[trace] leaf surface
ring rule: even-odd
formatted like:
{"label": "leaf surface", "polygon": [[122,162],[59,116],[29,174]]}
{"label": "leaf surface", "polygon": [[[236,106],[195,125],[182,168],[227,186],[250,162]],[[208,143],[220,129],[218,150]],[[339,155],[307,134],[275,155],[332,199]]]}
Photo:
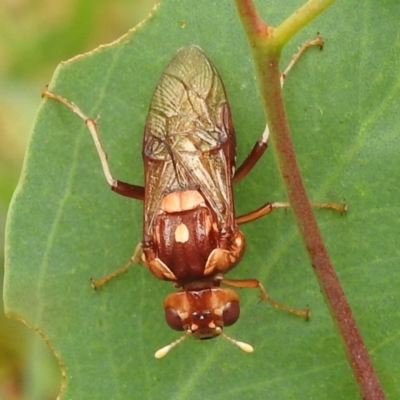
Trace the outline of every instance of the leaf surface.
{"label": "leaf surface", "polygon": [[[142,204],[113,194],[106,184],[93,143],[83,122],[61,104],[46,100],[38,112],[21,181],[14,198],[7,228],[5,298],[6,309],[43,333],[60,358],[65,376],[64,399],[191,398],[357,399],[358,392],[337,333],[314,276],[290,211],[278,211],[243,228],[247,241],[247,251],[240,265],[228,277],[257,278],[264,283],[272,297],[294,307],[310,306],[313,315],[309,322],[257,302],[257,291],[241,291],[242,310],[240,322],[225,331],[232,337],[253,344],[256,352],[246,355],[221,338],[203,342],[187,340],[162,360],[153,359],[154,351],[178,337],[164,322],[162,303],[165,295],[173,290],[170,284],[156,280],[142,265],[133,268],[94,293],[88,278],[101,276],[126,263],[142,235]],[[398,159],[400,153],[399,124],[400,88],[398,68],[399,41],[394,28],[400,18],[400,10],[395,0],[388,0],[378,9],[371,0],[358,5],[340,1],[297,35],[286,49],[282,60],[287,63],[299,44],[321,32],[326,42],[325,51],[309,50],[290,74],[285,87],[287,113],[300,166],[311,201],[348,201],[349,211],[344,217],[326,210],[315,211],[329,251],[387,394],[396,399],[400,394],[398,385],[400,348],[394,345],[398,340],[399,234],[399,205],[400,193]],[[115,178],[137,184],[144,182],[141,155],[142,133],[151,96],[161,73],[178,48],[194,43],[202,47],[223,78],[230,102],[238,141],[238,161],[243,160],[264,128],[265,122],[250,51],[232,1],[202,2],[191,0],[165,0],[146,24],[117,42],[60,65],[51,83],[51,89],[79,105],[90,116],[100,115],[100,133]],[[264,158],[235,190],[237,214],[248,212],[269,200],[282,201],[286,198],[275,160],[273,145]],[[275,26],[303,4],[293,0],[283,3],[278,1],[257,1],[261,16]]]}

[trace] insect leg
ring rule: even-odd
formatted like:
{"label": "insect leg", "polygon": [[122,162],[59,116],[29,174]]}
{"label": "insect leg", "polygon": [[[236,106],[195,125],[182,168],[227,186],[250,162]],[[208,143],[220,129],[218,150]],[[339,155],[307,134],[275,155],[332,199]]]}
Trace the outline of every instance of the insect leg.
{"label": "insect leg", "polygon": [[316,39],[310,40],[302,44],[298,50],[292,58],[288,65],[281,75],[281,80],[280,78],[281,86],[282,87],[284,86],[283,85],[289,72],[304,52],[304,51],[310,47],[315,46],[319,46],[321,51],[323,49],[324,43],[322,36],[318,32],[317,35]]}
{"label": "insect leg", "polygon": [[[261,137],[259,138],[251,151],[244,161],[236,171],[233,179],[233,183],[237,183],[247,175],[257,163],[267,149],[268,146],[269,128],[267,124]],[[291,69],[295,64],[306,49],[312,46],[319,46],[322,50],[324,42],[320,34],[318,33],[316,39],[305,42],[299,49],[293,57],[287,67],[281,75],[280,79],[281,87],[283,87],[285,81],[288,74]]]}
{"label": "insect leg", "polygon": [[269,128],[267,124],[261,137],[257,141],[253,148],[244,161],[236,171],[233,180],[234,184],[238,182],[246,176],[250,172],[260,159],[266,150],[268,146]]}
{"label": "insect leg", "polygon": [[90,132],[100,159],[105,177],[112,190],[121,195],[141,200],[144,200],[144,188],[141,186],[134,185],[114,179],[111,173],[107,159],[107,155],[103,148],[99,135],[97,120],[86,116],[80,108],[60,95],[50,92],[46,86],[42,92],[42,97],[55,100],[60,102],[66,106],[75,113],[82,119],[83,119]]}
{"label": "insect leg", "polygon": [[127,270],[131,265],[136,264],[141,262],[142,250],[142,245],[140,242],[136,247],[134,253],[128,262],[124,265],[118,269],[103,277],[98,279],[90,279],[91,281],[92,288],[96,290],[97,289],[101,286],[102,286],[108,282],[112,279],[118,276]]}
{"label": "insect leg", "polygon": [[263,284],[256,279],[248,279],[240,280],[223,278],[221,282],[229,286],[239,288],[258,288],[260,291],[260,300],[268,302],[275,307],[303,317],[308,320],[310,316],[310,311],[308,307],[302,310],[295,309],[278,302],[272,299],[268,294]]}
{"label": "insect leg", "polygon": [[266,215],[273,211],[275,208],[282,207],[289,207],[289,203],[275,203],[267,202],[262,206],[255,210],[246,214],[236,217],[235,220],[237,224],[242,224],[253,221]]}
{"label": "insect leg", "polygon": [[[242,224],[253,221],[266,215],[270,213],[277,208],[290,208],[290,204],[287,202],[276,202],[272,203],[267,201],[264,205],[253,211],[235,218],[237,224]],[[311,203],[311,206],[315,208],[320,208],[331,209],[337,211],[341,214],[347,211],[347,205],[344,201],[341,203]]]}

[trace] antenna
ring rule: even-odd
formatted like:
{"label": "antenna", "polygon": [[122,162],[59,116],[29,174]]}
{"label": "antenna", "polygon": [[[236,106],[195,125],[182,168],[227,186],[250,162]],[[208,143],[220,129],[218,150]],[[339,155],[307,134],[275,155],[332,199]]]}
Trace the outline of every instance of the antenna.
{"label": "antenna", "polygon": [[[158,350],[155,354],[155,358],[159,359],[164,357],[169,351],[185,340],[188,336],[192,334],[192,330],[188,330],[180,338],[166,346]],[[232,338],[227,335],[222,331],[218,334],[222,336],[227,340],[238,347],[242,350],[248,353],[250,353],[254,351],[253,347],[251,345],[244,342],[238,341]]]}
{"label": "antenna", "polygon": [[238,341],[228,336],[223,332],[221,331],[220,335],[224,337],[227,340],[238,347],[242,350],[248,353],[250,353],[254,351],[253,347],[251,345],[244,342]]}
{"label": "antenna", "polygon": [[189,329],[185,334],[175,341],[164,347],[155,352],[155,358],[159,359],[165,356],[169,351],[182,342],[192,333]]}

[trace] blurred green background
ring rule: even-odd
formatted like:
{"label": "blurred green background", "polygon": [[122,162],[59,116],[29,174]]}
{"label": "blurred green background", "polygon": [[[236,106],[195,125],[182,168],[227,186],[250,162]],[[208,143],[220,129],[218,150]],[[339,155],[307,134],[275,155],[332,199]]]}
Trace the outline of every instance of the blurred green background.
{"label": "blurred green background", "polygon": [[[37,109],[41,100],[40,93],[45,84],[49,82],[53,72],[59,62],[92,49],[101,44],[112,42],[147,16],[156,2],[151,0],[1,0],[0,5],[0,199],[0,228],[1,256],[4,261],[4,229],[7,211],[22,168],[24,154]],[[61,380],[59,367],[52,353],[39,335],[31,331],[19,322],[8,319],[0,312],[0,400],[43,400],[56,398]],[[0,276],[2,281],[4,268],[1,262]]]}

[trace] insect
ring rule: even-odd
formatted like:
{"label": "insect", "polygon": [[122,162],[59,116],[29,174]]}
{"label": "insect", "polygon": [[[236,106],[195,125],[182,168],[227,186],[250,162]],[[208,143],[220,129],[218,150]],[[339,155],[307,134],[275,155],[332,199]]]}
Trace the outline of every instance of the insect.
{"label": "insect", "polygon": [[277,207],[288,207],[287,203],[267,203],[258,209],[240,217],[235,216],[233,185],[248,174],[266,150],[268,138],[267,128],[239,169],[235,169],[236,143],[230,108],[222,81],[215,67],[198,46],[189,46],[179,50],[164,71],[156,88],[150,106],[144,132],[143,145],[143,158],[145,173],[145,187],[137,186],[114,179],[110,171],[106,154],[100,141],[96,120],[89,118],[74,104],[47,89],[43,90],[43,97],[60,101],[81,117],[89,128],[96,146],[108,184],[118,194],[144,201],[143,239],[126,265],[103,278],[92,281],[93,288],[97,288],[124,271],[133,263],[143,262],[154,276],[159,279],[172,282],[178,290],[168,295],[164,302],[166,323],[173,329],[184,332],[183,336],[155,353],[155,357],[160,358],[190,335],[198,339],[205,339],[222,336],[246,352],[254,351],[251,345],[231,338],[224,333],[223,329],[237,322],[240,313],[239,296],[231,287],[259,288],[261,299],[293,313],[309,318],[309,310],[296,310],[279,303],[270,298],[262,284],[256,279],[233,280],[225,278],[225,274],[237,265],[245,250],[245,240],[238,224],[249,222],[267,214]]}

